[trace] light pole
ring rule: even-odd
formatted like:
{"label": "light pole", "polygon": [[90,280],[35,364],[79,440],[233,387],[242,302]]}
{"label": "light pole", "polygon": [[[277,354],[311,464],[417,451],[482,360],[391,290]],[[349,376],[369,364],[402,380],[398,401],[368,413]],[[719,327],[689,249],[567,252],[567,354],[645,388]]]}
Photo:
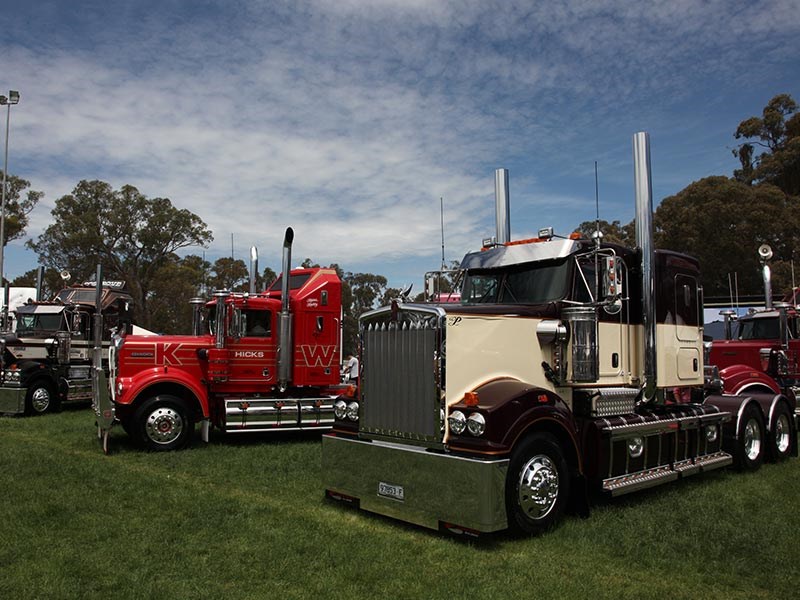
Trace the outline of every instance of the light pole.
{"label": "light pole", "polygon": [[[9,129],[10,123],[10,105],[19,103],[20,95],[18,91],[10,90],[7,97],[0,94],[0,106],[7,105],[7,113],[5,139],[5,153],[3,174],[2,181],[2,198],[0,212],[0,286],[4,286],[4,257],[5,235],[6,197],[7,190],[8,162]],[[6,309],[4,306],[4,314]]]}

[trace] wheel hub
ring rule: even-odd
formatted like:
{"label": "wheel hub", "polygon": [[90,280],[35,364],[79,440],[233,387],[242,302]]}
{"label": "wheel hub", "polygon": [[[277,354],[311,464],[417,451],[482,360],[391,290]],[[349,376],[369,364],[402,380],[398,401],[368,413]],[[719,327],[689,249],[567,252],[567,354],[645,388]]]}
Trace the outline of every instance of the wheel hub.
{"label": "wheel hub", "polygon": [[557,468],[550,458],[545,455],[538,455],[531,458],[521,469],[518,487],[518,500],[523,513],[535,520],[543,518],[552,510],[558,497],[559,485],[559,480]]}
{"label": "wheel hub", "polygon": [[746,457],[750,460],[754,460],[759,456],[761,449],[761,439],[760,428],[755,419],[750,419],[745,426],[744,435],[744,448]]}
{"label": "wheel hub", "polygon": [[178,412],[168,407],[159,407],[150,414],[147,419],[145,425],[145,430],[148,437],[154,442],[158,444],[167,444],[173,441],[179,437],[183,429],[184,425],[183,420]]}
{"label": "wheel hub", "polygon": [[790,432],[790,428],[788,418],[786,415],[780,414],[775,424],[775,441],[778,452],[782,454],[787,452],[791,443]]}
{"label": "wheel hub", "polygon": [[33,409],[38,413],[46,411],[50,404],[50,394],[46,388],[40,387],[34,391],[31,397],[31,404]]}

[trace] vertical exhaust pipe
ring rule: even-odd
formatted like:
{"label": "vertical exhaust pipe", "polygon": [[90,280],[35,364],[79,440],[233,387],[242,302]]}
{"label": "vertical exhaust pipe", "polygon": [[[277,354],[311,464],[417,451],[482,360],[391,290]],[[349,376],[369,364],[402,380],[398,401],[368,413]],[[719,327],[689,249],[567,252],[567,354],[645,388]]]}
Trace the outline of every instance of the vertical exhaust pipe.
{"label": "vertical exhaust pipe", "polygon": [[771,283],[771,270],[767,262],[774,256],[771,247],[767,244],[762,244],[758,249],[758,253],[762,266],[762,275],[765,297],[765,306],[766,310],[773,310],[773,305]]}
{"label": "vertical exhaust pipe", "polygon": [[498,168],[495,173],[496,240],[496,244],[504,244],[510,241],[510,215],[509,208],[510,204],[509,185],[509,174],[508,169]]}
{"label": "vertical exhaust pipe", "polygon": [[35,301],[42,301],[42,293],[44,274],[44,267],[40,265],[37,269],[36,284],[36,294]]}
{"label": "vertical exhaust pipe", "polygon": [[256,281],[258,273],[258,252],[256,247],[252,246],[250,249],[250,271],[249,292],[252,296],[256,294]]}
{"label": "vertical exhaust pipe", "polygon": [[279,390],[285,391],[291,382],[292,374],[293,343],[292,336],[292,316],[290,310],[290,284],[291,262],[291,250],[294,234],[293,229],[290,227],[286,229],[283,247],[282,263],[281,296],[282,307],[279,319],[278,375]]}
{"label": "vertical exhaust pipe", "polygon": [[637,132],[633,137],[634,173],[636,216],[636,243],[642,255],[642,311],[644,330],[644,400],[649,401],[654,399],[656,394],[656,328],[655,295],[654,254],[652,212],[652,188],[649,134],[645,132]]}

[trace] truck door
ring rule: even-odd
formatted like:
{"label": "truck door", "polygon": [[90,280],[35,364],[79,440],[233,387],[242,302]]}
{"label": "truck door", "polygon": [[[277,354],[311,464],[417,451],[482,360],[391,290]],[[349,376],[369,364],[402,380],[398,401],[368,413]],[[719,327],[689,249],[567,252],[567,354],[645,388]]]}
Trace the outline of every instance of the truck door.
{"label": "truck door", "polygon": [[273,311],[264,309],[244,308],[235,308],[230,330],[232,334],[229,339],[229,353],[230,367],[228,383],[248,391],[266,390],[277,381],[276,352],[275,336],[276,328]]}

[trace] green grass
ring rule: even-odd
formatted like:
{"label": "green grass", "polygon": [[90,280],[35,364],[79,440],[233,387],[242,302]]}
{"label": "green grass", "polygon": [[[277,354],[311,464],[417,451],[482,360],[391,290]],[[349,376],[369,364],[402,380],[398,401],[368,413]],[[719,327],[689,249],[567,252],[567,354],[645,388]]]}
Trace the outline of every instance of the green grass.
{"label": "green grass", "polygon": [[208,446],[197,440],[190,450],[166,454],[145,453],[133,448],[121,427],[112,431],[111,456],[102,455],[89,409],[72,409],[40,418],[0,418],[0,598],[449,598],[787,598],[796,596],[800,523],[800,459],[764,467],[755,474],[716,472],[595,506],[589,520],[569,516],[554,532],[536,539],[516,539],[503,534],[467,541],[354,510],[322,499],[319,437],[304,435],[214,437]]}

